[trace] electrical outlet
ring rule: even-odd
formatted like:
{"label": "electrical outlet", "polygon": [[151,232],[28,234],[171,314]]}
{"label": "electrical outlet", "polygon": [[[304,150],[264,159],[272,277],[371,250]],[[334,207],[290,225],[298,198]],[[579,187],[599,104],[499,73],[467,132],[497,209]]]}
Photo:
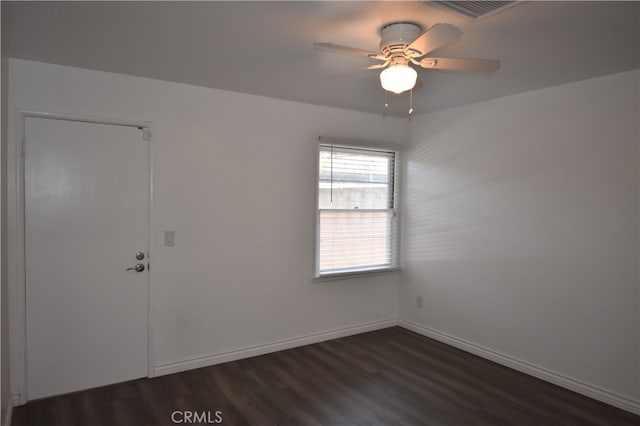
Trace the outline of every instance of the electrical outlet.
{"label": "electrical outlet", "polygon": [[416,299],[416,304],[417,308],[423,309],[423,297],[421,296],[417,296]]}

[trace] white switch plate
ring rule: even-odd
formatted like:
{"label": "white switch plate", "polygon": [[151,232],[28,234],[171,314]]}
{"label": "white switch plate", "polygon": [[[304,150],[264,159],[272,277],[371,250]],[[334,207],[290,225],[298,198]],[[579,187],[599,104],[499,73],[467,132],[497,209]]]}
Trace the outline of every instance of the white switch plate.
{"label": "white switch plate", "polygon": [[171,247],[175,246],[175,231],[164,231],[164,246],[167,247]]}

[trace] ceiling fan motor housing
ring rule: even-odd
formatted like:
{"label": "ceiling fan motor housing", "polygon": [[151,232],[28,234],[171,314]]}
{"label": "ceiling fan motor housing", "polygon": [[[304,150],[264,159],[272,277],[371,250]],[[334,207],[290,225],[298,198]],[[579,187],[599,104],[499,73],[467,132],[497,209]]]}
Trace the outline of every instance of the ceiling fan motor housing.
{"label": "ceiling fan motor housing", "polygon": [[397,23],[393,23],[383,26],[381,30],[381,36],[380,49],[384,55],[388,58],[404,57],[404,49],[419,36],[421,35],[422,29],[419,25],[405,22],[399,22]]}

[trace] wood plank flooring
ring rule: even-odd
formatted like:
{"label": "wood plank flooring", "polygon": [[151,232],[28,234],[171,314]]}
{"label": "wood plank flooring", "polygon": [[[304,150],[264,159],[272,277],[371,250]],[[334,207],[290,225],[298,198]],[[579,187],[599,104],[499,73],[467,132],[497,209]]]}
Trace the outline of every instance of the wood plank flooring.
{"label": "wood plank flooring", "polygon": [[[483,359],[398,327],[381,330],[252,358],[151,379],[144,379],[31,402],[15,409],[13,426],[116,426],[172,425],[171,414],[176,410],[190,410],[210,415],[206,421],[216,421],[215,411],[222,411],[223,425],[290,425],[294,426],[415,425],[640,425],[639,417]],[[185,420],[180,412],[175,419]]]}

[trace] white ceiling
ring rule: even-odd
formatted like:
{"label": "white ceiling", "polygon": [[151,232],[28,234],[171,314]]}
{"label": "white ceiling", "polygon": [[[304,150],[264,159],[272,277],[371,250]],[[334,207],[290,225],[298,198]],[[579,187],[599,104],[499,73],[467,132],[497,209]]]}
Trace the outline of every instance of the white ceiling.
{"label": "white ceiling", "polygon": [[[378,48],[380,26],[395,21],[413,21],[427,28],[439,22],[449,22],[465,32],[460,42],[439,52],[439,56],[499,58],[503,65],[497,72],[487,75],[421,70],[424,86],[413,95],[416,114],[525,91],[637,68],[640,51],[640,15],[638,2],[525,2],[486,19],[473,23],[429,2],[176,2],[61,3],[9,2],[2,1],[2,36],[8,56],[147,77],[316,104],[379,113],[383,111],[384,96],[379,84],[378,71],[367,71],[329,79],[320,78],[323,74],[355,68],[370,63],[368,59],[315,50],[312,41],[326,41],[374,50]],[[390,97],[390,115],[407,116],[408,96]]]}

